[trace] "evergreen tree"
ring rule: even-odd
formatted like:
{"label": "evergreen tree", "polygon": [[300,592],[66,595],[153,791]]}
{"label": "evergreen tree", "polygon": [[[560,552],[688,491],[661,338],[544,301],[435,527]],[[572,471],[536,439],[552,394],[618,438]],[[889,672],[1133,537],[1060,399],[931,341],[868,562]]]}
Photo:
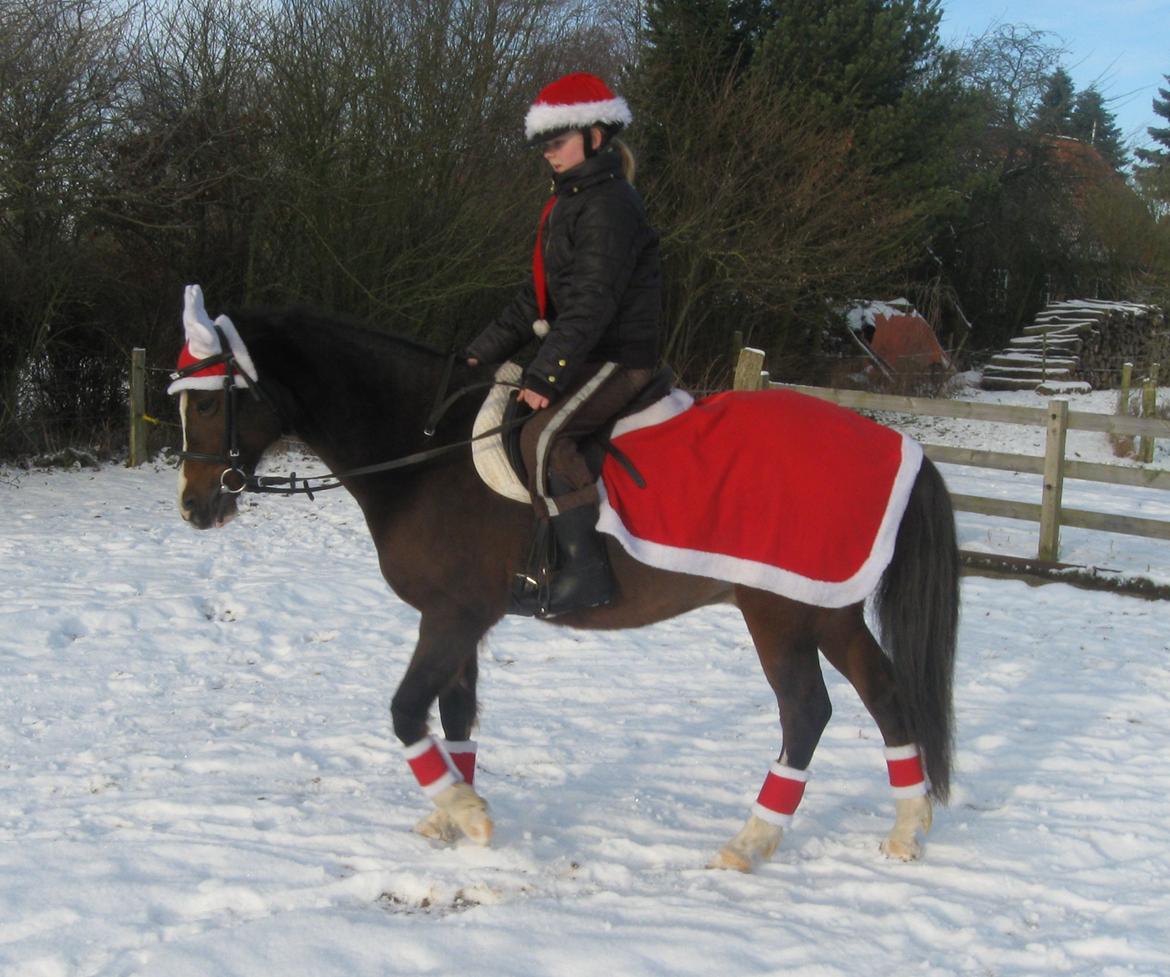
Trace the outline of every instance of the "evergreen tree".
{"label": "evergreen tree", "polygon": [[1071,135],[1072,123],[1072,116],[1076,94],[1072,78],[1063,67],[1059,67],[1050,76],[1032,122],[1032,127],[1039,132],[1050,135],[1064,136]]}
{"label": "evergreen tree", "polygon": [[713,76],[720,76],[738,60],[740,47],[744,40],[743,32],[735,29],[728,0],[648,0],[646,11],[646,38],[649,49],[643,54],[636,82],[650,100],[667,95],[682,74],[689,73],[691,66],[699,56],[705,60]]}
{"label": "evergreen tree", "polygon": [[[1134,152],[1139,164],[1135,168],[1140,183],[1147,192],[1164,205],[1170,204],[1170,125],[1162,127],[1148,127],[1147,132],[1156,145],[1152,148],[1139,148]],[[1158,89],[1159,98],[1153,100],[1153,112],[1170,122],[1170,87]],[[1166,80],[1170,83],[1170,75],[1165,75]]]}
{"label": "evergreen tree", "polygon": [[782,0],[774,5],[775,19],[764,41],[762,55],[767,70],[790,90],[801,90],[822,103],[837,108],[844,122],[867,110],[894,106],[915,86],[925,85],[944,57],[938,35],[941,11],[936,0]]}
{"label": "evergreen tree", "polygon": [[752,68],[766,73],[774,84],[821,111],[829,126],[850,133],[858,163],[883,176],[892,191],[927,214],[941,216],[940,209],[954,205],[954,196],[937,192],[954,178],[955,148],[974,111],[974,100],[961,86],[958,55],[944,50],[937,31],[942,14],[937,0],[776,0],[775,21],[761,44]]}
{"label": "evergreen tree", "polygon": [[1081,141],[1094,146],[1105,160],[1116,170],[1120,170],[1129,162],[1122,140],[1122,134],[1115,121],[1115,115],[1107,109],[1105,99],[1094,85],[1076,94],[1070,116],[1068,134]]}

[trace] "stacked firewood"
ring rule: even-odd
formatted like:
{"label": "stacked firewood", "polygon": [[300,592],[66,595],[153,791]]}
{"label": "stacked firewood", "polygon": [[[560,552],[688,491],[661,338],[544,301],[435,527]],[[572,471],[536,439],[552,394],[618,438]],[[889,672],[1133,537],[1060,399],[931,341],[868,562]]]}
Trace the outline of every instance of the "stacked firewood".
{"label": "stacked firewood", "polygon": [[1163,311],[1154,306],[1095,300],[1070,300],[1051,304],[1038,314],[1034,323],[1024,328],[1023,335],[1012,340],[1008,349],[994,357],[983,371],[983,387],[990,389],[1035,389],[1042,385],[1051,390],[1105,388],[1118,386],[1121,364],[1128,361],[1144,367],[1162,357],[1169,344]]}

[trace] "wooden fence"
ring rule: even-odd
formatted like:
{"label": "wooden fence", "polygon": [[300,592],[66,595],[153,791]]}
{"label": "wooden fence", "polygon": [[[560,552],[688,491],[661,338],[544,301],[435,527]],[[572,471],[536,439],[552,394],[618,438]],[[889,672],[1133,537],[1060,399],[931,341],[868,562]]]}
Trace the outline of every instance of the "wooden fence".
{"label": "wooden fence", "polygon": [[1092,431],[1147,439],[1170,438],[1170,422],[1156,418],[1071,411],[1065,399],[1051,399],[1046,407],[1021,407],[870,393],[772,383],[762,370],[764,354],[756,349],[741,350],[734,380],[735,389],[759,389],[782,386],[859,410],[896,412],[918,416],[947,417],[1044,427],[1047,431],[1045,455],[1033,456],[929,444],[923,444],[926,455],[936,462],[1041,475],[1043,488],[1040,502],[1033,503],[951,493],[956,510],[1037,522],[1041,526],[1037,560],[1055,562],[1059,557],[1059,538],[1062,525],[1170,541],[1170,521],[1066,508],[1062,504],[1064,480],[1073,479],[1170,491],[1170,470],[1082,462],[1066,458],[1066,437],[1069,430]]}
{"label": "wooden fence", "polygon": [[[735,389],[761,389],[766,386],[790,388],[858,410],[901,413],[919,416],[948,417],[1044,427],[1047,433],[1045,455],[1032,456],[924,443],[925,454],[935,462],[1042,475],[1041,501],[1027,502],[951,493],[956,510],[1036,522],[1040,525],[1037,560],[1052,563],[1059,559],[1060,527],[1068,526],[1170,541],[1170,521],[1067,508],[1061,505],[1065,478],[1170,491],[1170,470],[1092,463],[1067,458],[1065,448],[1069,429],[1143,438],[1143,448],[1151,457],[1154,438],[1170,439],[1170,422],[1158,418],[1070,411],[1066,399],[1051,399],[1046,407],[1018,407],[771,383],[763,369],[764,353],[746,347],[740,354],[734,380]],[[147,422],[158,423],[145,412],[146,367],[144,349],[133,350],[130,383],[130,466],[146,461]]]}

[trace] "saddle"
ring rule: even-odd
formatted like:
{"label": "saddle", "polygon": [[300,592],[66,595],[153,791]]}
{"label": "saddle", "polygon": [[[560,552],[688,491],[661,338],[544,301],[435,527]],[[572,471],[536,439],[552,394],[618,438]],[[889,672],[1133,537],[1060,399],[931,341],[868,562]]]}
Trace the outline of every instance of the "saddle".
{"label": "saddle", "polygon": [[[525,418],[532,413],[532,409],[515,398],[515,389],[521,380],[522,370],[516,363],[506,363],[495,372],[496,381],[477,417],[473,431],[473,457],[476,469],[485,483],[496,492],[516,501],[529,502],[528,475],[520,449],[520,432]],[[634,400],[602,427],[578,442],[579,449],[594,477],[599,477],[606,453],[612,453],[628,467],[628,461],[610,444],[610,435],[617,421],[639,412],[670,394],[673,389],[674,373],[664,366],[651,379]],[[483,437],[495,428],[503,428],[499,434]]]}

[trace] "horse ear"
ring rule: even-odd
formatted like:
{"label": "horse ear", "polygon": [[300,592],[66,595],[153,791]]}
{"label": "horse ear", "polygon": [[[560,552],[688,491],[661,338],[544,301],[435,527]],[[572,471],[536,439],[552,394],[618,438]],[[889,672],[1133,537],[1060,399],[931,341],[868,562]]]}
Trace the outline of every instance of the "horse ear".
{"label": "horse ear", "polygon": [[198,284],[187,285],[185,290],[183,320],[187,346],[191,354],[196,358],[204,358],[221,352],[219,339],[205,308],[202,290]]}

